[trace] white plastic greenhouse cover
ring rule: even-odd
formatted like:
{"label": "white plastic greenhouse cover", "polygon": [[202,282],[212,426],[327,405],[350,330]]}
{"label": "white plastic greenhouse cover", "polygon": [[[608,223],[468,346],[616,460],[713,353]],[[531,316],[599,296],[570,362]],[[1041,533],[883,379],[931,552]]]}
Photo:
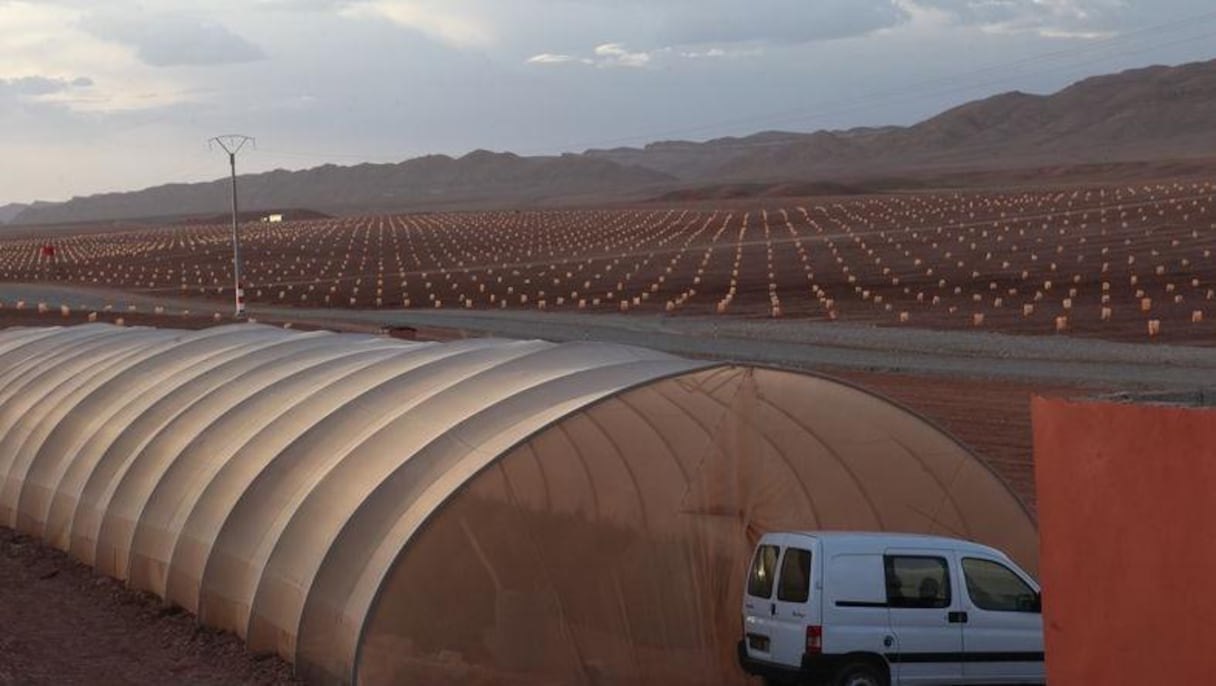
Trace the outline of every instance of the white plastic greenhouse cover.
{"label": "white plastic greenhouse cover", "polygon": [[985,465],[936,428],[894,404],[840,382],[806,374],[703,362],[612,344],[473,339],[450,343],[413,343],[362,335],[296,332],[250,324],[186,331],[92,325],[0,331],[0,523],[42,538],[99,570],[197,614],[203,623],[238,633],[254,651],[276,651],[314,683],[427,683],[457,679],[479,683],[737,683],[743,679],[731,657],[738,630],[738,596],[750,548],[762,531],[789,527],[914,531],[962,536],[998,546],[1033,570],[1038,557],[1034,523],[1019,501]]}

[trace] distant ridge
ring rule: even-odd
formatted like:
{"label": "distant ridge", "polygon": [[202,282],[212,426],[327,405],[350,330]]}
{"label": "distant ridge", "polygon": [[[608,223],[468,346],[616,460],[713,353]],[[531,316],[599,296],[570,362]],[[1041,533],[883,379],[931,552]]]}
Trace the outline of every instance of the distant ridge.
{"label": "distant ridge", "polygon": [[[474,152],[457,159],[437,154],[394,164],[361,164],[348,167],[329,165],[293,172],[283,170],[240,176],[241,208],[251,210],[294,206],[329,213],[389,210],[411,207],[452,207],[472,203],[513,205],[537,203],[556,196],[604,195],[637,193],[663,187],[676,180],[661,172],[575,155],[524,158],[510,153]],[[229,202],[229,180],[221,179],[212,182],[163,185],[136,192],[112,193],[75,198],[64,203],[29,208],[15,218],[13,224],[61,224],[135,218],[221,214]]]}
{"label": "distant ridge", "polygon": [[1151,67],[1085,79],[1049,96],[1010,92],[963,104],[910,127],[885,127],[809,133],[766,132],[743,138],[724,138],[703,143],[663,142],[637,148],[586,151],[588,156],[660,170],[688,181],[721,182],[835,178],[904,173],[916,169],[951,167],[1007,168],[1216,156],[1216,64],[1215,60],[1172,67]]}
{"label": "distant ridge", "polygon": [[[1010,92],[960,105],[915,125],[801,133],[771,131],[740,138],[725,138],[702,142],[672,141],[549,157],[526,157],[480,150],[459,158],[433,154],[395,164],[328,165],[296,172],[280,170],[241,178],[242,207],[252,210],[279,207],[305,207],[330,214],[396,210],[538,206],[560,202],[594,202],[687,197],[741,197],[750,194],[787,194],[805,187],[812,195],[832,189],[823,182],[840,183],[839,193],[854,192],[856,179],[958,174],[960,170],[993,171],[1085,165],[1135,169],[1144,162],[1185,160],[1216,156],[1216,64],[1216,60],[1172,67],[1156,66],[1085,79],[1049,96]],[[0,223],[9,215],[13,224],[49,224],[166,216],[216,215],[227,205],[227,180],[213,182],[159,186],[141,191],[89,196],[55,204],[0,208]]]}
{"label": "distant ridge", "polygon": [[20,215],[24,211],[30,206],[22,203],[12,203],[6,205],[0,206],[0,224],[7,224]]}

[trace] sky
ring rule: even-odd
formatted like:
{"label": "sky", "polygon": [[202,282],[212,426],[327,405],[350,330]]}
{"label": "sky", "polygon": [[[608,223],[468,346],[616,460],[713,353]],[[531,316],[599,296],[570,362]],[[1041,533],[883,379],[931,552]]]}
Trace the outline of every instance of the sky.
{"label": "sky", "polygon": [[218,178],[227,173],[227,159],[206,140],[225,132],[251,135],[257,146],[240,153],[240,172],[398,161],[432,152],[458,156],[479,148],[546,155],[675,139],[701,140],[773,129],[799,131],[913,123],[957,104],[1007,90],[1048,93],[1086,76],[1153,64],[1174,64],[1216,58],[1216,9],[1210,0],[0,0],[0,203],[63,200],[75,196]]}

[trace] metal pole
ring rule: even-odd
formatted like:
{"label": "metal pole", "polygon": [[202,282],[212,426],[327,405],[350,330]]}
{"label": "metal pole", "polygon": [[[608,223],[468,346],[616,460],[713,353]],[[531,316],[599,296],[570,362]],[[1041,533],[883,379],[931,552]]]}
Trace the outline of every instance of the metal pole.
{"label": "metal pole", "polygon": [[231,189],[233,256],[235,316],[238,319],[246,317],[245,299],[242,281],[239,235],[239,217],[236,170],[236,154],[248,143],[254,142],[253,138],[239,134],[227,134],[210,139],[209,145],[217,145],[225,151],[229,157],[231,177]]}
{"label": "metal pole", "polygon": [[230,152],[231,185],[233,255],[235,303],[235,318],[245,318],[245,310],[244,293],[241,278],[241,269],[240,248],[238,228],[239,221],[235,158],[235,152]]}

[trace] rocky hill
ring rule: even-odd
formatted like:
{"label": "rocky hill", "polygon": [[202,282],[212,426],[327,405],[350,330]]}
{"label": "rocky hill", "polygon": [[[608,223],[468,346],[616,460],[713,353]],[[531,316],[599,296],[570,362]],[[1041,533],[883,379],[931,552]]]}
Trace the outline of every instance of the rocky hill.
{"label": "rocky hill", "polygon": [[[691,190],[704,189],[703,197],[729,197],[755,192],[755,188],[738,184],[791,183],[781,194],[805,182],[843,182],[1005,170],[1112,165],[1127,171],[1130,163],[1182,161],[1216,156],[1216,60],[1173,67],[1156,66],[1086,79],[1049,96],[1010,92],[961,105],[915,125],[807,133],[773,132],[701,142],[673,141],[550,157],[521,157],[513,154],[478,151],[459,158],[435,155],[393,164],[329,165],[297,172],[278,171],[241,177],[242,208],[305,207],[332,213],[390,210],[529,206],[557,202],[621,200],[649,197],[677,198]],[[89,196],[54,205],[37,204],[17,214],[11,223],[39,224],[221,213],[227,206],[227,180],[206,183],[165,185],[137,192]]]}
{"label": "rocky hill", "polygon": [[[521,157],[513,154],[476,151],[460,158],[437,155],[418,158],[395,164],[328,165],[296,172],[282,170],[241,176],[239,183],[241,209],[300,207],[331,213],[402,209],[460,207],[474,204],[527,205],[557,197],[622,196],[664,188],[676,179],[659,171],[576,155],[553,157]],[[221,213],[228,205],[230,188],[228,178],[203,183],[163,185],[135,192],[101,194],[30,208],[15,217],[13,224],[59,224],[147,217],[183,217]]]}
{"label": "rocky hill", "polygon": [[18,216],[29,207],[29,205],[18,203],[13,203],[0,206],[0,224],[7,224]]}
{"label": "rocky hill", "polygon": [[1171,159],[1216,155],[1216,60],[1173,67],[1152,67],[1086,79],[1049,96],[1010,92],[961,105],[913,126],[858,129],[809,133],[767,132],[743,138],[723,138],[702,143],[664,142],[637,148],[586,151],[586,156],[665,171],[688,181],[709,182],[831,178],[897,174],[932,167],[1014,168],[1027,166]]}

